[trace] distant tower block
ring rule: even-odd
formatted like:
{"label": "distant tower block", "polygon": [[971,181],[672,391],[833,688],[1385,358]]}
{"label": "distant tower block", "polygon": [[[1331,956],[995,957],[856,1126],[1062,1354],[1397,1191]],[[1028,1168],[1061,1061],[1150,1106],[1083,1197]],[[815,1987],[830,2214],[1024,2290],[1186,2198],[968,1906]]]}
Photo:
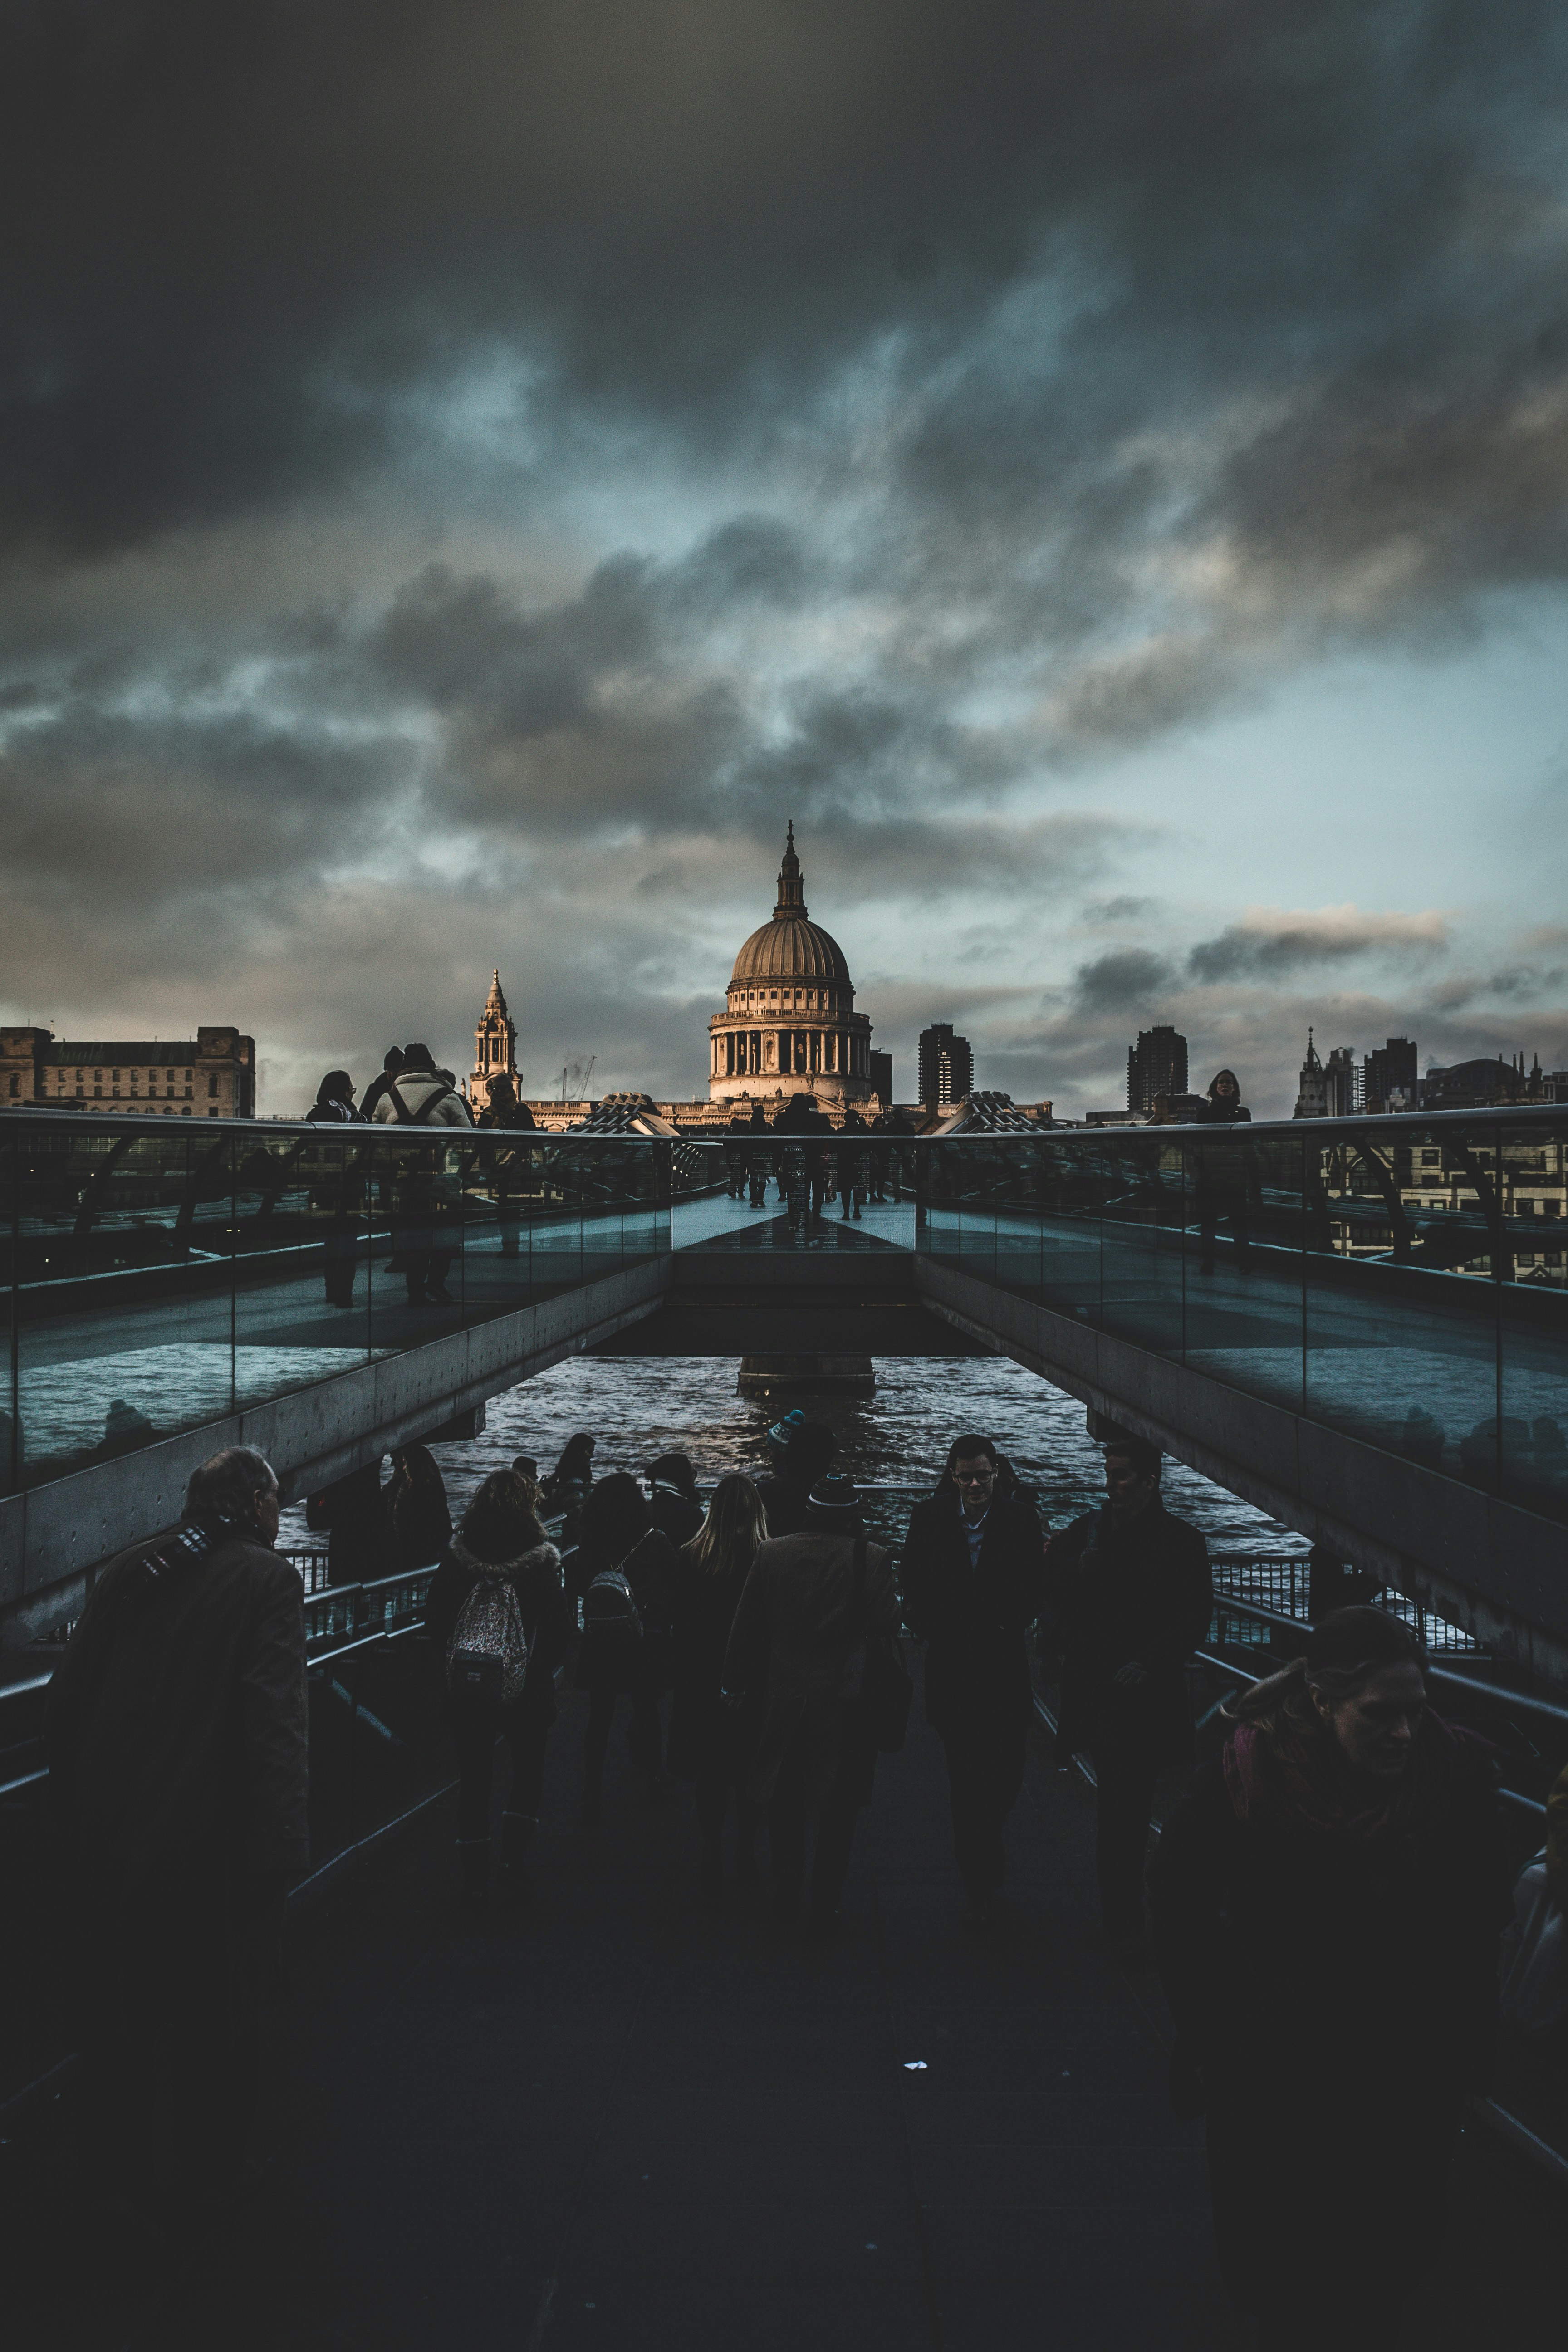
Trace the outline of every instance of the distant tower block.
{"label": "distant tower block", "polygon": [[498,967],[476,1031],[476,1066],[468,1082],[468,1099],[476,1117],[489,1107],[490,1087],[496,1077],[504,1075],[510,1078],[515,1091],[519,1086],[515,1055],[516,1032],[500,983]]}

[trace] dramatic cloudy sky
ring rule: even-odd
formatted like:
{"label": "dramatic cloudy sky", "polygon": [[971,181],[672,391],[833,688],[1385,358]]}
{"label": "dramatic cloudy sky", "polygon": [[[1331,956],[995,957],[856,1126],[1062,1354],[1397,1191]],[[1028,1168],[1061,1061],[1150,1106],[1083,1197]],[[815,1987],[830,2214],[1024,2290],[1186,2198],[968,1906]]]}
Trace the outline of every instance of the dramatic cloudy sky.
{"label": "dramatic cloudy sky", "polygon": [[221,1018],[256,1032],[268,1112],[301,1108],[331,1062],[369,1074],[388,1042],[419,1033],[464,1068],[491,965],[503,969],[531,1092],[592,1052],[601,1085],[694,1093],[734,948],[769,911],[785,817],[795,818],[812,912],[837,935],[905,1091],[917,1028],[947,1016],[973,1037],[981,1082],[1073,1112],[1120,1099],[1129,1036],[1155,1018],[1186,1029],[1199,1076],[1231,1061],[1258,1110],[1289,1110],[1307,1022],[1325,1046],[1415,1034],[1425,1061],[1520,1047],[1568,1065],[1568,10],[1542,0],[383,0],[289,5],[37,0],[0,18],[0,1013],[74,1033],[178,1034]]}

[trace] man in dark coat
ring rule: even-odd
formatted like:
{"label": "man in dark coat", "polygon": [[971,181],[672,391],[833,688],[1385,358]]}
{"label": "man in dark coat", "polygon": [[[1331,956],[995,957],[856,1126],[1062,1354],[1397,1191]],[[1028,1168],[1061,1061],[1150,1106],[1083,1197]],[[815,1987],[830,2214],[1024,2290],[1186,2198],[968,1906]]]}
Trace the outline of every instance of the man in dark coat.
{"label": "man in dark coat", "polygon": [[1116,1942],[1140,1941],[1143,1931],[1143,1870],[1156,1772],[1162,1762],[1179,1762],[1191,1751],[1192,1729],[1184,1668],[1190,1653],[1206,1637],[1213,1601],[1206,1546],[1198,1529],[1165,1512],[1159,1494],[1161,1456],[1157,1447],[1135,1436],[1119,1436],[1105,1447],[1107,1503],[1052,1538],[1047,1554],[1047,1580],[1062,1665],[1058,1753],[1061,1762],[1081,1748],[1095,1765],[1098,1788],[1097,1864],[1104,1925]]}
{"label": "man in dark coat", "polygon": [[754,1711],[758,1731],[747,1793],[751,1801],[767,1811],[775,1916],[784,1927],[794,1925],[801,1901],[808,1832],[815,1824],[808,1921],[815,1933],[832,1930],[847,1874],[857,1811],[871,1801],[877,1752],[858,1705],[866,1643],[897,1633],[900,1612],[888,1550],[865,1539],[856,1490],[847,1478],[824,1477],[811,1492],[806,1528],[782,1539],[771,1538],[759,1549],[736,1611],[724,1664],[723,1690],[728,1704]]}
{"label": "man in dark coat", "polygon": [[166,2117],[178,2212],[221,2203],[237,2189],[257,2096],[259,2003],[276,1953],[287,1879],[308,1865],[305,1643],[300,1577],[273,1549],[279,1524],[279,1485],[264,1457],[249,1447],[219,1453],[193,1475],[179,1531],[126,1549],[102,1570],[49,1686],[44,1737],[68,1885],[78,1900],[70,1947],[82,1959],[83,2040],[105,2106],[101,2150],[128,2168],[115,2186],[143,2173],[153,2118]]}
{"label": "man in dark coat", "polygon": [[926,1715],[946,1751],[956,1861],[975,1922],[992,1912],[1005,1875],[1004,1824],[1021,1790],[1033,1700],[1025,1634],[1045,1602],[1045,1552],[1040,1525],[1032,1503],[1018,1486],[997,1487],[997,1449],[988,1437],[966,1434],[953,1442],[939,1492],[913,1510],[903,1556],[905,1624],[926,1643]]}

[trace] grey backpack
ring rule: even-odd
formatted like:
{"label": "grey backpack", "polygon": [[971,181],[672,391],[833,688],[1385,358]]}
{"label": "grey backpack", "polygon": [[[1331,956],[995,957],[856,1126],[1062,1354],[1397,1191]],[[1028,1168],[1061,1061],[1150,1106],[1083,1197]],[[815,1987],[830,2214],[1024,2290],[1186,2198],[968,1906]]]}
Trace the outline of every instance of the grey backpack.
{"label": "grey backpack", "polygon": [[494,1706],[509,1706],[522,1694],[530,1664],[530,1649],[515,1584],[508,1574],[481,1572],[460,1608],[447,1651],[447,1686],[452,1695]]}

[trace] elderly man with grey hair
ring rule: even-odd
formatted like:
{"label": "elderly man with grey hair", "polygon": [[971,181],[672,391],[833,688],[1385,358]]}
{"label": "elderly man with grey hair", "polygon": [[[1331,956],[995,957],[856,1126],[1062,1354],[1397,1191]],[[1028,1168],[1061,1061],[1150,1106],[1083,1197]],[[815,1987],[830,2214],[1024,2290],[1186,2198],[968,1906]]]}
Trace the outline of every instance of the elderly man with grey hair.
{"label": "elderly man with grey hair", "polygon": [[257,2096],[259,2000],[275,1957],[286,1883],[308,1863],[305,1645],[300,1578],[276,1551],[279,1483],[259,1452],[244,1446],[218,1453],[192,1475],[179,1529],[125,1549],[101,1570],[49,1687],[46,1727],[51,1792],[72,1901],[69,1926],[85,2051],[102,2106],[100,2147],[116,2191],[161,2174],[182,2199],[208,2209],[239,2186]]}

